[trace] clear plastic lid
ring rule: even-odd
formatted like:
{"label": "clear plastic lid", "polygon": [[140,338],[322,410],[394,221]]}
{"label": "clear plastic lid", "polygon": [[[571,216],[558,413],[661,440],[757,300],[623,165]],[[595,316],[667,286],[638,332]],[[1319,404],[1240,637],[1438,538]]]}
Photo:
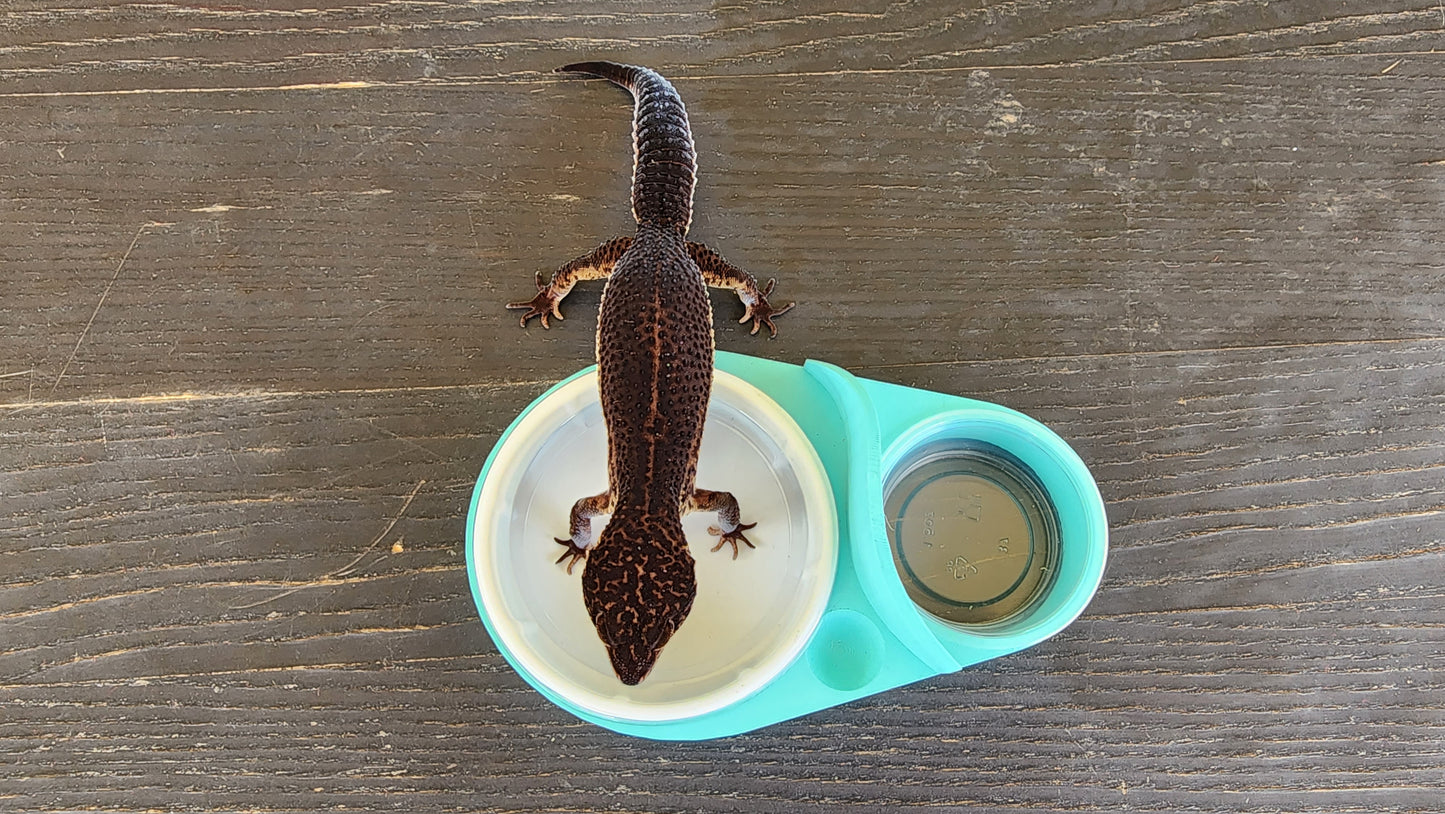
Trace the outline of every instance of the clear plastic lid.
{"label": "clear plastic lid", "polygon": [[988,625],[1006,620],[1031,606],[1047,587],[1056,569],[1059,539],[1058,519],[1036,477],[1016,458],[995,445],[969,438],[930,443],[901,462],[885,488],[885,514],[895,566],[913,603],[934,616],[957,625]]}

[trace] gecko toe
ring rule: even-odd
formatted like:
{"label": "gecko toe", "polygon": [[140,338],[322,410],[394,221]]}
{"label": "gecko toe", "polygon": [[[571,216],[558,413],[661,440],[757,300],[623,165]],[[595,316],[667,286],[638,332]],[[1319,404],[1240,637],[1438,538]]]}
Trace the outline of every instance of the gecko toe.
{"label": "gecko toe", "polygon": [[559,319],[563,318],[560,312],[560,299],[553,296],[549,286],[544,285],[537,295],[529,301],[508,303],[505,307],[511,310],[526,309],[520,320],[521,326],[525,328],[532,317],[539,317],[544,329],[550,328],[549,316],[554,316]]}
{"label": "gecko toe", "polygon": [[777,328],[773,320],[791,310],[796,303],[790,303],[780,308],[775,308],[768,303],[766,297],[772,290],[776,280],[770,280],[767,286],[760,290],[756,301],[746,307],[744,315],[740,322],[754,321],[750,335],[756,334],[760,328],[765,327],[769,329],[769,338],[775,338],[777,334]]}
{"label": "gecko toe", "polygon": [[571,559],[567,562],[566,571],[568,575],[572,574],[573,568],[577,562],[585,559],[587,553],[587,549],[579,547],[570,539],[564,539],[554,538],[555,542],[567,548],[567,550],[555,560],[555,564],[560,564],[565,560]]}
{"label": "gecko toe", "polygon": [[740,524],[731,531],[724,532],[715,526],[708,529],[709,534],[717,535],[719,539],[716,545],[712,547],[711,552],[718,552],[725,544],[732,545],[732,559],[736,560],[739,553],[739,542],[751,549],[757,548],[742,532],[755,527],[756,523],[749,524]]}

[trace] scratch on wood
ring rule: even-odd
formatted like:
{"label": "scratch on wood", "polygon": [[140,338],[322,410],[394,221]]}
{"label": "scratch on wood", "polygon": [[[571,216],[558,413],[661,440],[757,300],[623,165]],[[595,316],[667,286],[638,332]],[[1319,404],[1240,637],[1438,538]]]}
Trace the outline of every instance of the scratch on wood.
{"label": "scratch on wood", "polygon": [[152,94],[193,94],[259,92],[279,92],[364,89],[382,86],[389,86],[394,83],[377,83],[366,81],[343,81],[330,83],[304,83],[268,86],[229,86],[182,88],[141,88],[96,90],[20,92],[0,94],[0,98],[50,98],[143,95]]}
{"label": "scratch on wood", "polygon": [[[156,594],[174,587],[169,585],[156,586],[113,593],[104,596],[79,599],[74,601],[57,603],[48,607],[29,609],[0,614],[0,621],[11,621],[55,614],[100,601],[112,601],[117,599]],[[13,583],[6,588],[12,588],[16,585]],[[11,650],[7,655],[18,651]]]}
{"label": "scratch on wood", "polygon": [[301,390],[272,391],[266,390],[243,390],[231,392],[195,392],[167,393],[137,396],[86,398],[70,400],[28,401],[0,404],[0,409],[7,409],[13,413],[31,409],[51,409],[78,406],[92,407],[156,405],[189,401],[268,400],[309,398],[338,395],[363,396],[434,392],[446,392],[481,388],[488,389],[540,387],[556,384],[556,379],[525,379],[475,383],[368,388],[347,388],[309,391]]}
{"label": "scratch on wood", "polygon": [[[85,97],[186,94],[279,93],[306,91],[385,89],[422,86],[429,87],[462,88],[525,84],[549,84],[568,81],[543,71],[520,71],[468,79],[363,81],[359,80],[328,83],[303,83],[262,86],[226,86],[179,88],[154,87],[94,90],[0,92],[0,99]],[[934,67],[849,68],[821,70],[763,71],[737,73],[697,74],[675,80],[681,82],[787,79],[817,77],[939,75],[978,70],[993,71],[1021,71],[1078,67],[1086,65],[1118,65],[1114,56],[1074,60]],[[1299,57],[1289,54],[1248,54],[1187,58],[1131,60],[1128,64],[1135,67],[1287,61]],[[1434,56],[1437,52],[1412,50],[1374,53],[1372,57]],[[1316,59],[1341,60],[1360,56],[1353,54],[1325,54]]]}
{"label": "scratch on wood", "polygon": [[51,395],[55,393],[61,381],[76,357],[80,348],[125,265],[146,229],[155,224],[147,223],[140,226],[137,230],[130,244],[117,264],[112,276],[102,292],[101,296],[70,354],[56,378],[50,391]]}
{"label": "scratch on wood", "polygon": [[203,213],[207,214],[222,213],[238,210],[268,210],[274,208],[270,206],[241,206],[220,204],[218,203],[203,207],[193,208],[187,211],[195,213]]}
{"label": "scratch on wood", "polygon": [[[1116,66],[1123,65],[1113,55],[1073,60],[986,64],[975,64],[941,67],[925,67],[845,68],[837,69],[698,74],[678,78],[678,82],[755,79],[782,79],[820,77],[930,75],[952,74],[982,70],[992,72],[1071,68],[1086,66]],[[1281,62],[1298,59],[1298,55],[1265,53],[1218,56],[1129,60],[1127,64],[1132,67],[1269,62]],[[1404,50],[1370,53],[1371,58],[1385,57],[1438,56],[1439,51],[1421,50]],[[1342,53],[1320,55],[1314,59],[1337,61],[1357,58],[1363,55]],[[496,79],[476,80],[475,84],[496,84],[503,74]],[[552,81],[547,78],[531,81]]]}
{"label": "scratch on wood", "polygon": [[434,451],[414,441],[377,425],[374,420],[369,417],[364,420],[371,428],[423,453],[428,456],[439,461],[445,461],[446,459]]}
{"label": "scratch on wood", "polygon": [[392,308],[402,303],[396,302],[393,302],[384,304],[372,309],[358,318],[349,330],[354,331],[358,328],[369,318],[387,309]]}
{"label": "scratch on wood", "polygon": [[374,197],[394,194],[394,190],[386,188],[374,188],[365,190],[313,190],[306,194],[313,196],[353,196]]}
{"label": "scratch on wood", "polygon": [[1198,584],[1252,577],[1260,577],[1293,571],[1306,571],[1316,569],[1334,569],[1380,562],[1406,559],[1439,553],[1441,548],[1431,546],[1359,556],[1349,559],[1342,558],[1329,560],[1284,562],[1252,568],[1242,568],[1236,571],[1220,571],[1183,575],[1174,575],[1145,579],[1120,581],[1116,586],[1130,588],[1161,587],[1182,584]]}
{"label": "scratch on wood", "polygon": [[314,581],[250,603],[232,607],[231,610],[244,610],[260,606],[286,597],[305,589],[332,584],[335,580],[342,579],[351,574],[364,557],[389,534],[405,513],[420,490],[427,483],[425,479],[419,481],[387,525],[354,559],[341,568],[331,571]]}

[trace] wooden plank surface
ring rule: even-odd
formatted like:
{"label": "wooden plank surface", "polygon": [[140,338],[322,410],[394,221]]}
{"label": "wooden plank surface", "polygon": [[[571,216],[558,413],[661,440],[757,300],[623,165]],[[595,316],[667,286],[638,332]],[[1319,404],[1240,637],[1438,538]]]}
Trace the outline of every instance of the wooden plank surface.
{"label": "wooden plank surface", "polygon": [[[0,809],[8,811],[892,811],[900,808],[1240,812],[1437,811],[1445,789],[1445,226],[1445,61],[1439,3],[1024,2],[737,5],[484,3],[97,4],[50,0],[0,8],[0,246],[0,736]],[[791,361],[822,357],[870,377],[996,401],[1031,413],[1072,442],[1096,474],[1108,506],[1113,550],[1101,592],[1078,624],[1036,649],[738,738],[690,746],[629,740],[572,719],[534,693],[502,660],[474,614],[463,568],[463,521],[475,473],[504,426],[547,385],[589,361],[598,292],[578,290],[554,329],[521,331],[500,304],[528,291],[531,278],[627,227],[628,106],[619,90],[546,73],[577,55],[631,59],[664,68],[688,100],[703,157],[695,232],[799,301],[771,343],[720,319],[719,347]]]}
{"label": "wooden plank surface", "polygon": [[[766,353],[794,361],[827,355],[849,365],[1439,335],[1444,304],[1437,218],[1445,85],[1440,59],[1417,59],[1381,76],[1393,58],[1346,58],[1319,62],[1282,60],[1262,76],[1250,61],[1158,67],[1143,81],[1133,66],[683,82],[706,145],[695,235],[780,283],[779,295],[808,303]],[[578,318],[533,337],[497,305],[530,293],[531,278],[627,228],[628,120],[625,97],[609,88],[549,78],[478,89],[153,95],[139,108],[133,97],[9,99],[11,119],[29,123],[14,182],[22,205],[0,230],[22,253],[9,261],[3,304],[12,346],[0,390],[21,400],[239,388],[455,384],[487,377],[556,378],[590,355],[597,291],[579,292],[565,310]],[[729,323],[719,340],[726,349],[762,352]],[[738,314],[736,302],[717,297],[721,314]],[[175,302],[175,313],[157,313],[154,302]]]}

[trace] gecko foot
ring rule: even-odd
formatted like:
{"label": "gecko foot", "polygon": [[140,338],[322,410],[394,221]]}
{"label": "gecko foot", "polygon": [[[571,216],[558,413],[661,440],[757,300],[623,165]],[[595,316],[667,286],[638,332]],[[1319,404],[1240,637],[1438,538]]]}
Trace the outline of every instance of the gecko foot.
{"label": "gecko foot", "polygon": [[560,312],[560,305],[561,297],[554,293],[539,271],[536,277],[538,293],[531,301],[509,303],[505,307],[512,310],[527,309],[520,319],[521,326],[525,328],[531,317],[539,316],[544,329],[550,328],[548,320],[551,315],[560,320],[564,318]]}
{"label": "gecko foot", "polygon": [[566,571],[570,575],[575,564],[585,558],[587,554],[587,549],[578,546],[570,539],[562,539],[554,538],[555,542],[566,547],[567,550],[554,562],[559,565],[565,560],[571,559],[567,562]]}
{"label": "gecko foot", "polygon": [[756,546],[741,532],[756,527],[756,523],[741,524],[732,530],[724,533],[718,526],[710,526],[707,532],[711,535],[720,537],[717,543],[710,551],[717,552],[726,544],[730,544],[732,548],[732,559],[736,560],[739,552],[738,543],[742,543],[755,550]]}
{"label": "gecko foot", "polygon": [[745,323],[753,319],[754,324],[750,334],[756,334],[760,328],[766,326],[770,332],[770,338],[775,338],[778,330],[773,322],[773,317],[780,316],[793,308],[796,303],[790,303],[780,308],[775,308],[768,303],[767,297],[774,289],[776,282],[775,278],[769,280],[765,287],[757,294],[756,302],[746,305],[744,314],[738,323]]}

